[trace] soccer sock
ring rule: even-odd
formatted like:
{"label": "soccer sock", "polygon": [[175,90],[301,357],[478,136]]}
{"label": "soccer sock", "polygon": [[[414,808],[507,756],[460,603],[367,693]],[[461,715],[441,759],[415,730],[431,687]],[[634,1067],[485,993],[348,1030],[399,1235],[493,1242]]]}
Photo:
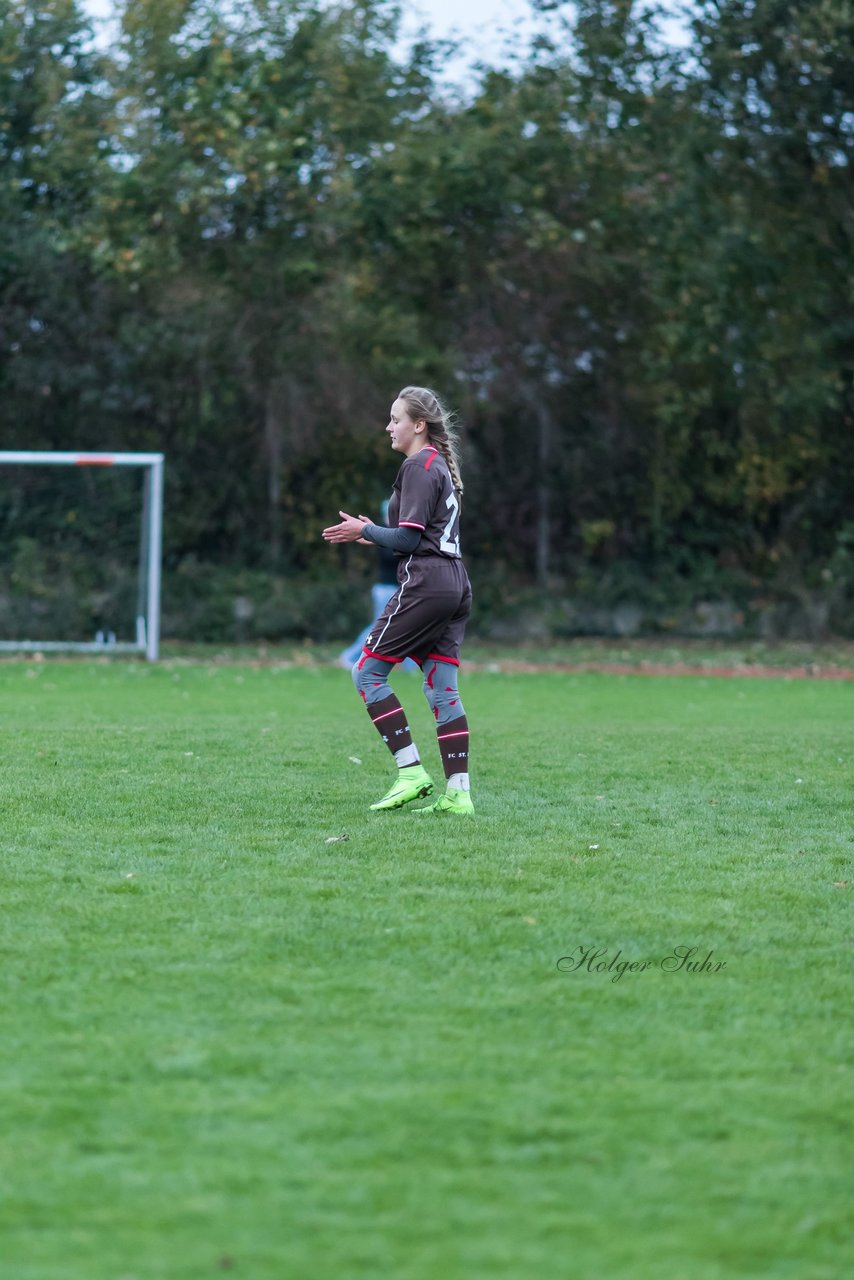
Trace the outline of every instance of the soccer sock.
{"label": "soccer sock", "polygon": [[405,711],[393,692],[380,700],[366,703],[369,716],[394,757],[399,768],[419,763],[420,757],[412,739]]}
{"label": "soccer sock", "polygon": [[412,739],[404,710],[388,682],[388,676],[394,664],[363,652],[361,659],[354,666],[352,672],[353,680],[357,690],[365,703],[369,716],[394,757],[398,767],[402,768],[420,763],[419,753]]}
{"label": "soccer sock", "polygon": [[[469,730],[466,715],[461,715],[437,727],[437,737],[445,775],[448,783],[461,789],[468,789]],[[466,780],[466,786],[449,780],[456,775],[463,775]]]}
{"label": "soccer sock", "polygon": [[469,727],[457,686],[458,664],[452,660],[438,658],[427,660],[424,664],[424,693],[437,721],[437,738],[447,785],[459,790],[469,790],[468,760],[469,752]]}

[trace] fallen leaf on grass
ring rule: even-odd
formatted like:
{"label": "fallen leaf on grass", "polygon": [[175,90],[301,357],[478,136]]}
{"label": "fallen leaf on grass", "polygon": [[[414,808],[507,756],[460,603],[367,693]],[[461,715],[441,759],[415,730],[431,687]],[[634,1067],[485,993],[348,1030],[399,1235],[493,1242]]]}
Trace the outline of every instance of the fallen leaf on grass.
{"label": "fallen leaf on grass", "polygon": [[327,845],[337,843],[349,841],[349,836],[346,832],[338,835],[329,837],[324,840]]}
{"label": "fallen leaf on grass", "polygon": [[848,881],[842,881],[838,882],[833,882],[834,887],[847,887],[849,883]]}
{"label": "fallen leaf on grass", "polygon": [[359,765],[361,765],[362,762],[360,758],[355,756],[350,756],[349,759],[350,762]]}
{"label": "fallen leaf on grass", "polygon": [[523,917],[523,922],[529,925],[535,925],[537,922],[536,917],[527,916]]}

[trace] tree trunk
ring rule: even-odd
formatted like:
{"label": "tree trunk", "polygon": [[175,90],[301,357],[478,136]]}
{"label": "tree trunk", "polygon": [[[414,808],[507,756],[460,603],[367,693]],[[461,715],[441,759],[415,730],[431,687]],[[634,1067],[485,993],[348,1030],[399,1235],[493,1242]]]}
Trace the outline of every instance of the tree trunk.
{"label": "tree trunk", "polygon": [[267,490],[269,555],[270,567],[275,571],[280,567],[282,541],[281,488],[281,472],[283,455],[284,423],[287,402],[291,401],[290,390],[283,378],[274,378],[268,384],[265,398],[264,439],[267,467]]}
{"label": "tree trunk", "polygon": [[536,575],[537,586],[542,590],[546,590],[551,564],[551,501],[550,468],[552,456],[553,426],[551,414],[548,408],[540,401],[537,406],[538,434],[538,469],[536,490],[537,496]]}
{"label": "tree trunk", "polygon": [[552,462],[555,430],[553,417],[550,407],[543,401],[540,389],[529,387],[520,382],[521,397],[528,406],[537,424],[537,447],[535,481],[536,512],[535,523],[535,574],[537,585],[542,591],[546,589],[551,566],[552,539],[551,534],[551,483],[550,470]]}

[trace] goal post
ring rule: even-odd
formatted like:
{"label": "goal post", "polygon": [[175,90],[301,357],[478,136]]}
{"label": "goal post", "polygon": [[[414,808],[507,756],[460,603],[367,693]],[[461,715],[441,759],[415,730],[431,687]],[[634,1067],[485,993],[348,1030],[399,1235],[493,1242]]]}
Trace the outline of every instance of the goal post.
{"label": "goal post", "polygon": [[0,451],[0,466],[9,465],[91,467],[127,467],[144,468],[143,499],[140,526],[139,584],[137,598],[134,641],[119,641],[112,637],[91,642],[16,640],[0,640],[0,651],[36,652],[54,651],[143,653],[150,662],[159,658],[164,455],[160,453],[122,453],[34,451]]}

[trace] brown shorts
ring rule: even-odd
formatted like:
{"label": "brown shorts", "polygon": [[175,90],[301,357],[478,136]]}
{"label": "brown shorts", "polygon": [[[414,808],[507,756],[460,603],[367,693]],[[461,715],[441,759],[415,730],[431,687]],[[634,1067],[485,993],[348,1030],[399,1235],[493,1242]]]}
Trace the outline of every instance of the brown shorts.
{"label": "brown shorts", "polygon": [[396,664],[410,656],[420,664],[429,657],[442,658],[458,664],[472,597],[470,582],[461,560],[437,555],[410,555],[402,558],[398,568],[398,588],[375,623],[365,642],[364,653]]}

